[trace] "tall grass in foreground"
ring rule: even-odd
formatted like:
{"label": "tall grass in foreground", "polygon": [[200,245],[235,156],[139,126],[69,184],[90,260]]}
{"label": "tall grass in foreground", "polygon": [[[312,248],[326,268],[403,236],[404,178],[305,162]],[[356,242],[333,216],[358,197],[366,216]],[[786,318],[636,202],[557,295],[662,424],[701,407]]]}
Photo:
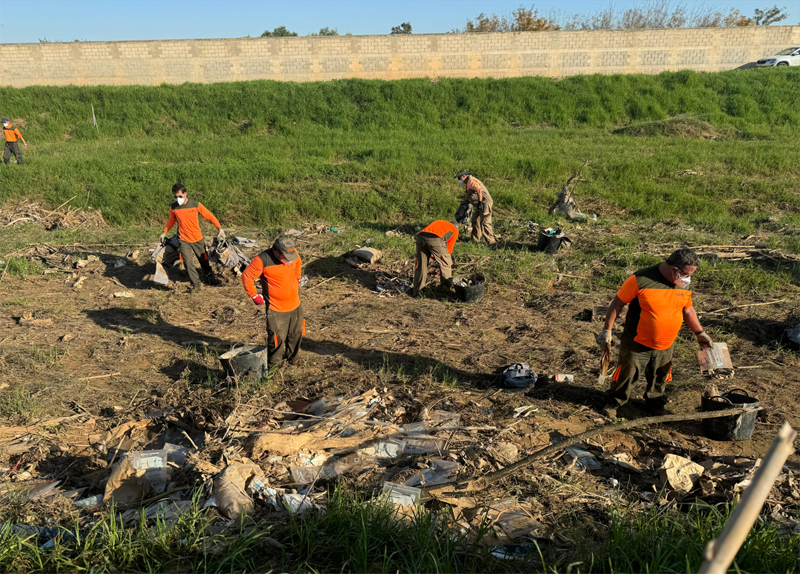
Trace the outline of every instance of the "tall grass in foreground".
{"label": "tall grass in foreground", "polygon": [[[233,527],[222,534],[210,535],[209,522],[197,504],[170,527],[160,521],[149,527],[143,522],[133,529],[122,529],[113,511],[71,543],[61,536],[52,549],[44,550],[35,539],[25,539],[12,534],[9,526],[0,527],[0,569],[5,572],[193,572],[433,572],[653,572],[674,573],[695,572],[702,561],[702,550],[708,540],[718,535],[731,509],[696,505],[683,514],[656,508],[646,512],[620,507],[612,513],[609,526],[592,535],[573,528],[574,547],[555,546],[546,541],[532,547],[522,559],[498,559],[491,555],[492,547],[485,530],[476,539],[463,537],[440,516],[422,509],[406,519],[394,517],[394,508],[382,502],[365,500],[338,490],[331,496],[326,513],[287,518],[287,522],[255,527]],[[779,534],[776,526],[759,524],[749,534],[734,566],[736,572],[793,572],[800,568],[797,555],[800,534]]]}

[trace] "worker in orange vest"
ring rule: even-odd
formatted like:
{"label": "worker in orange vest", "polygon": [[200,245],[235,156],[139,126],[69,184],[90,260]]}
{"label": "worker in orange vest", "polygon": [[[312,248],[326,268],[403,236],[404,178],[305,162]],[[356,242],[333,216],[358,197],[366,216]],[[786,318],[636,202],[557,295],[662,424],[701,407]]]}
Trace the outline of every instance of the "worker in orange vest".
{"label": "worker in orange vest", "polygon": [[[302,263],[293,240],[288,237],[282,237],[275,242],[273,246],[255,257],[242,274],[242,282],[245,290],[255,304],[267,306],[266,320],[268,347],[268,366],[273,367],[285,360],[293,363],[299,352],[302,338],[305,334],[305,321],[299,295],[299,283]],[[258,294],[255,285],[256,278],[260,280],[262,293]]]}
{"label": "worker in orange vest", "polygon": [[29,147],[18,129],[13,128],[8,118],[2,118],[3,130],[5,138],[5,145],[3,155],[3,160],[5,164],[9,164],[12,153],[16,160],[17,164],[22,165],[23,161],[22,155],[17,142],[17,138],[22,141],[26,150]]}
{"label": "worker in orange vest", "polygon": [[182,257],[194,291],[200,290],[200,278],[195,265],[195,259],[198,260],[208,282],[213,285],[220,285],[209,263],[203,235],[199,225],[200,216],[212,223],[218,230],[217,238],[222,239],[226,238],[219,222],[213,214],[199,202],[188,198],[186,187],[177,182],[172,189],[173,195],[176,201],[170,206],[170,213],[168,221],[159,239],[163,246],[166,242],[166,234],[177,222],[178,230],[179,247],[178,252],[171,248],[165,249],[163,264],[167,270],[181,257]]}
{"label": "worker in orange vest", "polygon": [[413,293],[417,294],[427,284],[428,265],[431,257],[439,264],[441,285],[443,289],[449,290],[452,286],[452,260],[451,255],[458,236],[458,228],[455,223],[441,220],[437,220],[425,228],[416,237],[416,263],[415,267]]}

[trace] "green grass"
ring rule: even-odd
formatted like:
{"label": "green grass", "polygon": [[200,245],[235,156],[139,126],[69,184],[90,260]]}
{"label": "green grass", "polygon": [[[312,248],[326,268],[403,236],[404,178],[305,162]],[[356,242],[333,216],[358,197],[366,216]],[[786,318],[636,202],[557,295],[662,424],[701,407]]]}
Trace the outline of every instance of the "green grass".
{"label": "green grass", "polygon": [[40,401],[31,395],[30,390],[20,387],[13,390],[7,390],[0,393],[0,419],[20,419],[23,423],[35,417],[42,411],[42,406]]}
{"label": "green grass", "polygon": [[[492,544],[485,529],[468,538],[449,525],[445,517],[420,508],[410,519],[395,518],[393,508],[379,499],[367,500],[337,488],[329,499],[326,512],[255,526],[234,526],[222,534],[211,534],[206,530],[211,521],[197,503],[173,524],[165,524],[162,519],[123,530],[112,511],[87,530],[78,532],[76,541],[62,535],[51,550],[42,549],[35,540],[13,535],[7,526],[0,528],[0,568],[7,573],[72,572],[76,571],[107,572],[321,572],[523,572],[576,573],[637,572],[683,573],[697,571],[706,542],[720,534],[732,508],[693,505],[685,512],[655,508],[643,512],[622,506],[612,510],[608,523],[592,533],[584,532],[585,525],[567,513],[563,530],[575,543],[557,550],[545,541],[541,546],[532,545],[523,560],[498,560],[490,555]],[[800,534],[781,534],[774,525],[757,524],[746,539],[732,568],[738,572],[794,572],[800,567],[796,552]],[[75,533],[74,524],[64,530]]]}
{"label": "green grass", "polygon": [[[22,278],[29,275],[40,275],[43,271],[43,266],[37,261],[22,257],[10,257],[4,267],[6,273]],[[2,303],[5,305],[11,305],[13,300]]]}
{"label": "green grass", "polygon": [[[165,221],[172,183],[180,181],[227,225],[293,225],[316,218],[342,223],[420,221],[452,215],[460,195],[452,174],[468,167],[490,187],[499,217],[510,216],[544,222],[555,192],[584,160],[591,161],[576,196],[596,201],[605,222],[624,210],[624,218],[694,227],[717,233],[752,234],[767,221],[796,228],[800,223],[796,167],[800,161],[796,140],[800,119],[797,69],[770,71],[736,71],[712,74],[681,72],[647,76],[575,76],[558,81],[537,77],[500,80],[408,80],[393,82],[351,80],[302,84],[266,82],[148,87],[40,87],[0,89],[8,115],[26,120],[25,132],[32,145],[27,166],[6,169],[0,199],[40,199],[53,207],[73,198],[70,206],[100,208],[106,220],[116,226],[154,225]],[[681,115],[756,136],[715,141],[661,137],[640,138],[612,134],[615,127]],[[101,133],[85,128],[87,109],[92,101],[101,118]],[[701,175],[677,177],[688,168]]]}
{"label": "green grass", "polygon": [[[680,114],[700,115],[715,125],[726,124],[740,129],[777,125],[798,127],[800,111],[796,105],[798,70],[738,70],[719,73],[667,72],[657,75],[572,76],[558,80],[539,77],[504,79],[458,79],[382,81],[356,79],[308,83],[261,81],[230,83],[116,87],[106,86],[1,88],[0,93],[8,117],[25,119],[27,138],[33,141],[62,141],[66,135],[72,139],[136,137],[298,135],[314,125],[328,129],[367,132],[376,130],[467,129],[505,126],[608,126],[663,119]],[[91,105],[95,109],[100,131],[91,125]]]}

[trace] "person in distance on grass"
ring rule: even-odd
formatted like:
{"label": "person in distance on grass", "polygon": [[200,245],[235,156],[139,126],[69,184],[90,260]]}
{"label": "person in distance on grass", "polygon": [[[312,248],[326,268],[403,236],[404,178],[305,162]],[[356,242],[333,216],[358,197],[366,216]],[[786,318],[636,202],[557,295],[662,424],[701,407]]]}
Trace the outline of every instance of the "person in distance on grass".
{"label": "person in distance on grass", "polygon": [[691,293],[688,289],[692,275],[701,261],[692,249],[683,248],[676,251],[660,264],[639,271],[628,277],[617,293],[607,313],[603,329],[595,340],[603,348],[611,343],[614,322],[625,305],[630,305],[625,321],[619,352],[618,366],[614,373],[603,413],[611,419],[616,417],[617,409],[629,401],[634,384],[642,373],[646,380],[645,405],[656,414],[664,413],[668,399],[665,394],[667,383],[672,381],[672,360],[675,340],[684,321],[693,332],[701,348],[712,346],[713,342],[703,329],[692,305]]}
{"label": "person in distance on grass", "polygon": [[492,222],[492,217],[493,201],[487,189],[483,183],[465,170],[461,170],[456,177],[460,185],[464,186],[466,193],[466,198],[474,207],[471,224],[471,236],[474,241],[480,242],[482,237],[485,237],[489,245],[496,245],[496,240],[493,233]]}
{"label": "person in distance on grass", "polygon": [[24,161],[16,139],[20,139],[28,150],[28,146],[19,130],[15,128],[13,128],[8,118],[2,118],[3,130],[5,138],[5,145],[3,155],[3,160],[5,164],[9,164],[12,153],[16,160],[17,164],[22,165]]}
{"label": "person in distance on grass", "polygon": [[[277,240],[272,247],[256,256],[242,274],[242,282],[245,290],[255,305],[267,305],[266,322],[268,345],[268,362],[269,368],[278,365],[285,359],[293,363],[299,352],[302,338],[305,334],[305,321],[299,295],[299,283],[302,263],[293,240],[287,236]],[[255,285],[256,278],[260,279],[263,294],[258,294]]]}
{"label": "person in distance on grass", "polygon": [[176,201],[171,205],[169,218],[159,239],[163,246],[166,242],[167,232],[177,223],[178,228],[179,250],[165,249],[163,264],[168,269],[182,256],[187,271],[191,282],[193,291],[199,290],[201,284],[194,259],[198,260],[208,283],[214,285],[220,285],[209,263],[204,240],[199,223],[199,215],[211,223],[218,229],[217,237],[221,240],[225,238],[225,234],[215,216],[198,201],[188,199],[186,188],[180,183],[176,183],[171,190]]}
{"label": "person in distance on grass", "polygon": [[413,292],[415,296],[427,284],[428,266],[431,257],[439,264],[440,272],[441,287],[449,291],[453,286],[452,273],[452,260],[451,255],[459,233],[457,223],[440,220],[436,220],[425,228],[416,237],[416,262],[414,276]]}

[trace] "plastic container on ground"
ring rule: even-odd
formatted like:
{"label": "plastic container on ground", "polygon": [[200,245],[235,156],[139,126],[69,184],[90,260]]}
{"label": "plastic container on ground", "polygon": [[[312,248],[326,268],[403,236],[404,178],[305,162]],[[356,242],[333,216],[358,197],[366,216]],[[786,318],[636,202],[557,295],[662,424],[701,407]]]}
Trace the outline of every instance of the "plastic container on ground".
{"label": "plastic container on ground", "polygon": [[485,277],[480,274],[474,274],[469,276],[461,276],[454,278],[453,285],[456,293],[460,300],[464,302],[477,302],[481,300],[484,292],[485,284]]}
{"label": "plastic container on ground", "polygon": [[268,371],[268,349],[264,346],[258,346],[244,345],[246,346],[237,347],[220,356],[220,361],[226,374],[240,379],[249,378],[259,379],[267,377]]}
{"label": "plastic container on ground", "polygon": [[[708,437],[717,440],[734,440],[738,441],[750,440],[758,414],[757,410],[741,414],[704,420],[702,425]],[[759,402],[755,397],[751,397],[744,389],[734,389],[719,396],[709,397],[703,396],[701,400],[702,411],[707,412],[722,410],[739,407],[751,407],[755,408],[759,407]]]}

